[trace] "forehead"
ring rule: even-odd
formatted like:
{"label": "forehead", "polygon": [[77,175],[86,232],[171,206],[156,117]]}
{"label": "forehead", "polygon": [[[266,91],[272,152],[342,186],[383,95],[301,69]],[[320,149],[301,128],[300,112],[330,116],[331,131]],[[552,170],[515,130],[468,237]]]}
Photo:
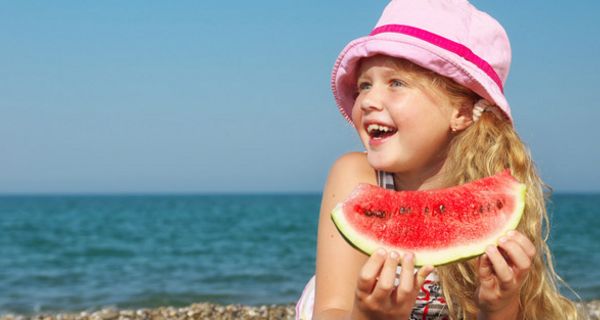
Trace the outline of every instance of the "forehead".
{"label": "forehead", "polygon": [[385,74],[394,74],[400,72],[407,75],[416,76],[424,76],[424,72],[419,72],[420,67],[407,60],[383,55],[377,55],[370,57],[364,58],[359,61],[358,75],[359,77],[368,71],[376,69],[381,72]]}

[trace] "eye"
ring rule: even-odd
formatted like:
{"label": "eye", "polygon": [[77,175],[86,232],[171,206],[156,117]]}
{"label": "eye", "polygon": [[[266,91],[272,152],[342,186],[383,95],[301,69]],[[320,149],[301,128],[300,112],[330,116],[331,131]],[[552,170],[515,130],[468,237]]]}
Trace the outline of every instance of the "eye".
{"label": "eye", "polygon": [[357,89],[359,92],[370,88],[371,86],[372,85],[368,82],[359,82],[357,88]]}
{"label": "eye", "polygon": [[390,82],[390,84],[392,87],[396,87],[405,86],[404,82],[400,80],[396,79],[392,79]]}

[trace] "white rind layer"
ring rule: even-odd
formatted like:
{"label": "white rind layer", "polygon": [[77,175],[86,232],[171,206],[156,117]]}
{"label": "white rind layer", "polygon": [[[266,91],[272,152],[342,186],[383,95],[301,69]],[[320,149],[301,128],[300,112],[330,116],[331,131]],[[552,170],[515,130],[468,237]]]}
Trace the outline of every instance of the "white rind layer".
{"label": "white rind layer", "polygon": [[[415,266],[432,265],[441,265],[460,260],[476,256],[482,254],[489,245],[497,245],[499,239],[509,231],[516,228],[520,220],[524,210],[525,203],[526,185],[518,183],[516,186],[517,199],[515,208],[510,220],[500,229],[486,237],[479,240],[474,240],[472,244],[464,245],[455,245],[451,247],[442,249],[412,251],[415,255]],[[357,248],[370,256],[378,247],[384,247],[388,250],[393,250],[398,252],[401,256],[408,251],[404,248],[390,246],[386,246],[372,239],[363,236],[356,231],[347,220],[342,209],[342,205],[340,202],[334,209],[331,216],[338,229],[346,239]]]}

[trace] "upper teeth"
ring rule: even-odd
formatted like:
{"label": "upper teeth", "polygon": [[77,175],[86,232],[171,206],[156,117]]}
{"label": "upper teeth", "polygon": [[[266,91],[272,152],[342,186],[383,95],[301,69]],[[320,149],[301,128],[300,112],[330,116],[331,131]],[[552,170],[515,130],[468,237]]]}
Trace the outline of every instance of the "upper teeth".
{"label": "upper teeth", "polygon": [[393,131],[393,129],[392,128],[376,124],[369,124],[367,128],[368,133],[372,133],[375,129],[376,130],[387,132]]}

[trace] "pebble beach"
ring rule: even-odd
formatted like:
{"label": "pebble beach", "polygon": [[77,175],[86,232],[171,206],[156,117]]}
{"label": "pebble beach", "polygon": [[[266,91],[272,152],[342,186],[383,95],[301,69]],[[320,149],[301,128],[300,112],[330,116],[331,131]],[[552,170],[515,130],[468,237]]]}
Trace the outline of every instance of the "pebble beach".
{"label": "pebble beach", "polygon": [[134,310],[120,310],[112,308],[107,308],[92,312],[86,311],[75,313],[55,313],[49,314],[43,313],[35,315],[29,316],[10,314],[0,316],[0,320],[93,320],[149,320],[172,319],[182,320],[201,319],[233,320],[260,319],[294,319],[295,315],[295,307],[293,304],[285,305],[273,305],[249,306],[237,304],[223,305],[208,303],[196,303],[188,306],[179,308],[171,307],[162,307],[150,309],[145,308]]}
{"label": "pebble beach", "polygon": [[[152,309],[120,310],[108,308],[92,312],[85,311],[77,313],[57,313],[49,314],[43,313],[30,316],[12,314],[0,315],[0,320],[156,320],[165,319],[190,320],[195,319],[236,320],[291,319],[295,319],[295,310],[293,304],[285,305],[264,305],[260,306],[230,305],[222,305],[210,303],[199,303],[180,308],[168,307],[161,307]],[[595,300],[577,304],[590,316],[586,319],[595,320],[600,320],[600,300]]]}

